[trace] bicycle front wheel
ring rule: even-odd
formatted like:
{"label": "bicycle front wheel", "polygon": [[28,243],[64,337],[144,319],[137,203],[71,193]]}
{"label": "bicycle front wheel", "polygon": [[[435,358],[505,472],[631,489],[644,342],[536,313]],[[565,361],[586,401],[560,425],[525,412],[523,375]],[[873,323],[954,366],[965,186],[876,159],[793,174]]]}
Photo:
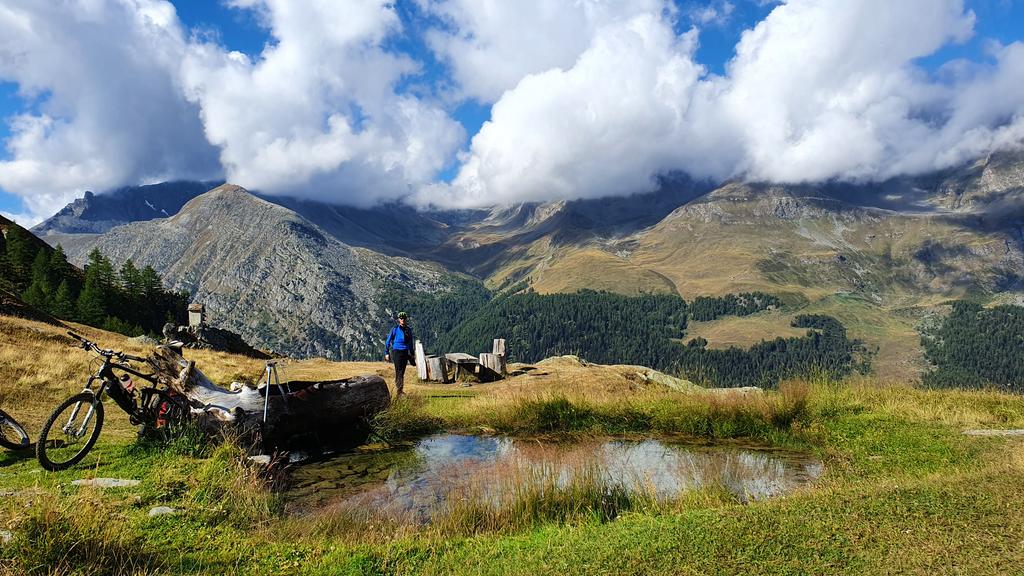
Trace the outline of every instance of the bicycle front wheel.
{"label": "bicycle front wheel", "polygon": [[11,450],[24,450],[30,446],[30,441],[29,437],[21,425],[6,413],[0,410],[0,445]]}
{"label": "bicycle front wheel", "polygon": [[37,459],[43,468],[50,471],[58,471],[71,467],[83,459],[94,446],[103,424],[103,404],[96,395],[90,392],[82,392],[64,401],[51,415],[44,425],[37,443]]}

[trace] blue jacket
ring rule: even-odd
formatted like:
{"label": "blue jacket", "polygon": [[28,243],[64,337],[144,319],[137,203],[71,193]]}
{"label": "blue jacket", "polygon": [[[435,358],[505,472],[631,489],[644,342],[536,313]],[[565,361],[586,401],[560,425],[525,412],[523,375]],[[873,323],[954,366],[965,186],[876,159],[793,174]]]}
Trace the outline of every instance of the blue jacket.
{"label": "blue jacket", "polygon": [[395,325],[392,329],[389,334],[386,341],[386,355],[392,350],[412,350],[414,345],[415,340],[413,332],[411,327],[406,326],[404,330],[399,326]]}

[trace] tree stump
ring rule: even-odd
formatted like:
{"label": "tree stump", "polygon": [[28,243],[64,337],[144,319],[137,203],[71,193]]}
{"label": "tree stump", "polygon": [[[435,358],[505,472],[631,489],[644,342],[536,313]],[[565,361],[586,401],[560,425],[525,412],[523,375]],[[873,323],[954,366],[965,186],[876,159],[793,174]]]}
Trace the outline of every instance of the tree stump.
{"label": "tree stump", "polygon": [[500,379],[504,377],[507,372],[505,356],[492,353],[481,353],[479,357],[479,362],[482,372],[489,372],[491,379]]}
{"label": "tree stump", "polygon": [[[390,405],[390,393],[382,377],[371,375],[339,380],[317,381],[294,381],[279,385],[264,386],[258,389],[244,387],[234,392],[223,389],[212,382],[174,347],[160,345],[148,359],[159,381],[187,398],[193,415],[204,428],[213,432],[229,428],[239,434],[257,432],[265,448],[278,448],[313,442],[323,445],[346,441],[365,432],[367,420]],[[267,417],[264,421],[264,403]]]}
{"label": "tree stump", "polygon": [[427,366],[425,350],[421,340],[417,339],[415,345],[415,353],[417,373],[418,378],[422,381],[426,381],[430,379]]}
{"label": "tree stump", "polygon": [[427,374],[427,380],[445,383],[449,383],[447,362],[445,358],[441,357],[431,356],[426,359],[425,363]]}

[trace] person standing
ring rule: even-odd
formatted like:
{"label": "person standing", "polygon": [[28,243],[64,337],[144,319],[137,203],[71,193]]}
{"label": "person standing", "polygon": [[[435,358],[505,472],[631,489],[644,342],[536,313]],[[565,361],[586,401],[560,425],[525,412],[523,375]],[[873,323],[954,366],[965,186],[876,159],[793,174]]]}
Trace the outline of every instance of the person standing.
{"label": "person standing", "polygon": [[403,390],[404,384],[404,372],[408,364],[415,365],[415,356],[414,347],[415,339],[412,329],[408,324],[408,314],[403,311],[398,314],[397,319],[398,323],[390,332],[386,340],[386,345],[385,361],[393,362],[395,373],[395,380],[396,396],[404,394]]}

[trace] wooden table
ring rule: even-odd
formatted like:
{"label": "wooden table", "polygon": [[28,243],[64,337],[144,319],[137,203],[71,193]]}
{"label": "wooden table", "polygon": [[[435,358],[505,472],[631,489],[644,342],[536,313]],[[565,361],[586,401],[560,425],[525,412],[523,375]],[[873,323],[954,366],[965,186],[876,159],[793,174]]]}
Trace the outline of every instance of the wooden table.
{"label": "wooden table", "polygon": [[450,353],[444,355],[447,361],[455,365],[456,369],[455,379],[460,371],[474,376],[478,373],[480,364],[478,358],[469,354],[463,353]]}

